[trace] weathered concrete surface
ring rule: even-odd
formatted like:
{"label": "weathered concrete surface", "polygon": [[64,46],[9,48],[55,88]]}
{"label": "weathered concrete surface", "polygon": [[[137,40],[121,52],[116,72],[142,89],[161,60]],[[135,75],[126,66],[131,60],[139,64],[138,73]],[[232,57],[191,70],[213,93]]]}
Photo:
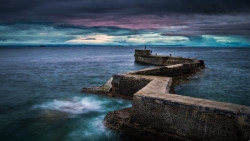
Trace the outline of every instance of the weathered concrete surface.
{"label": "weathered concrete surface", "polygon": [[[187,140],[244,140],[248,141],[250,138],[250,108],[246,106],[203,99],[174,94],[173,83],[173,77],[178,77],[192,74],[198,71],[205,66],[203,60],[189,59],[177,59],[178,64],[153,68],[149,68],[137,71],[121,74],[114,75],[111,84],[110,82],[105,92],[107,92],[113,96],[133,97],[133,106],[130,108],[123,109],[109,113],[104,120],[104,124],[108,127],[118,130],[137,131],[148,133],[156,134],[161,137],[172,137],[176,139]],[[144,57],[140,54],[146,54],[145,57],[150,52],[139,51],[135,56]],[[185,61],[180,63],[180,60]]]}
{"label": "weathered concrete surface", "polygon": [[[170,94],[172,85],[172,78],[168,77],[164,77],[154,76],[150,82],[133,96],[133,106],[129,109],[112,112],[105,117],[104,124],[111,128],[127,130],[130,128],[136,129],[142,131],[158,134],[161,136],[171,137],[184,140],[190,139],[191,140],[245,140],[249,139],[250,128],[250,124],[249,120],[250,116],[249,107],[235,104],[219,102],[208,100],[184,96],[174,94]],[[139,76],[142,77],[149,77],[147,76]]]}
{"label": "weathered concrete surface", "polygon": [[184,63],[188,63],[193,60],[189,59],[188,59],[180,57],[164,56],[151,55],[147,56],[139,56],[135,55],[135,59],[136,61],[150,64],[157,65],[162,65],[160,66],[167,65],[177,64]]}
{"label": "weathered concrete surface", "polygon": [[241,105],[232,104],[213,101],[208,100],[189,97],[182,96],[173,94],[159,94],[150,95],[150,92],[145,95],[140,93],[145,93],[139,91],[140,94],[135,94],[133,99],[133,103],[131,115],[131,123],[135,124],[135,123],[147,129],[155,130],[159,132],[167,133],[194,140],[249,140],[250,126],[248,121],[250,113],[243,114],[242,111],[249,109],[248,107]]}
{"label": "weathered concrete surface", "polygon": [[[113,75],[113,81],[111,82],[112,86],[111,91],[113,95],[117,95],[115,94],[122,95],[132,97],[138,91],[147,85],[151,81],[154,80],[161,80],[161,82],[166,81],[171,78],[166,78],[168,77],[172,77],[188,75],[192,74],[200,70],[200,65],[199,61],[193,61],[192,63],[180,64],[173,65],[169,66],[165,66],[152,68],[147,68],[142,70],[130,72],[129,73],[119,74]],[[171,92],[174,93],[173,84],[172,87]],[[167,76],[167,77],[163,77],[163,76]]]}
{"label": "weathered concrete surface", "polygon": [[198,62],[194,62],[196,63],[179,64],[168,66],[159,67],[153,68],[148,68],[134,72],[131,72],[132,74],[147,75],[162,76],[173,77],[185,75],[189,75],[194,73],[200,70],[200,66]]}
{"label": "weathered concrete surface", "polygon": [[[115,94],[128,96],[133,97],[134,94],[138,91],[143,88],[149,83],[157,83],[155,82],[162,83],[168,83],[169,85],[169,90],[171,90],[171,92],[175,92],[174,91],[172,84],[172,78],[168,77],[150,76],[142,75],[138,75],[127,73],[129,74],[117,74],[113,76],[112,87],[112,92],[115,96]],[[159,87],[156,87],[153,89],[157,89]]]}
{"label": "weathered concrete surface", "polygon": [[131,122],[131,118],[132,108],[130,107],[131,108],[126,108],[122,109],[112,112],[108,113],[104,120],[104,122],[105,126],[106,126],[122,133],[127,135],[128,136],[133,138],[133,140],[158,141],[166,140],[171,141],[176,141],[189,140],[184,138],[170,134],[165,133],[161,133],[154,130],[150,130],[148,127],[145,131],[144,127],[140,126],[139,124],[133,123]]}
{"label": "weathered concrete surface", "polygon": [[[119,97],[123,96],[128,97],[132,97],[134,93],[135,93],[142,88],[148,84],[152,79],[150,76],[162,76],[173,77],[189,75],[194,73],[200,70],[201,67],[204,66],[204,62],[201,60],[192,59],[188,58],[164,56],[154,56],[153,57],[158,59],[163,58],[169,58],[169,60],[165,60],[165,62],[168,61],[167,64],[176,63],[182,63],[168,66],[164,66],[151,68],[148,68],[137,71],[130,72],[122,74],[117,74],[113,75],[113,77],[102,86],[97,86],[89,88],[84,88],[83,87],[82,92],[94,93],[99,94],[105,94],[111,96],[115,96]],[[151,54],[150,56],[150,50],[135,50],[135,58],[136,56],[145,57],[152,56]],[[157,62],[159,62],[159,60],[154,60]],[[154,61],[152,62],[155,63]]]}
{"label": "weathered concrete surface", "polygon": [[145,76],[147,77],[142,77],[137,75],[123,74],[115,74],[117,75],[113,75],[112,88],[112,93],[115,94],[123,95],[133,97],[134,92],[135,93],[148,84],[152,79],[152,78]]}
{"label": "weathered concrete surface", "polygon": [[137,48],[135,51],[135,55],[138,56],[148,56],[152,53],[151,52],[150,50],[137,50]]}
{"label": "weathered concrete surface", "polygon": [[164,66],[172,65],[177,64],[182,64],[197,63],[203,68],[205,68],[205,65],[203,60],[198,60],[190,58],[186,58],[174,56],[166,56],[152,55],[150,54],[150,50],[135,50],[135,55],[134,55],[136,63],[137,62],[138,62],[150,64]]}

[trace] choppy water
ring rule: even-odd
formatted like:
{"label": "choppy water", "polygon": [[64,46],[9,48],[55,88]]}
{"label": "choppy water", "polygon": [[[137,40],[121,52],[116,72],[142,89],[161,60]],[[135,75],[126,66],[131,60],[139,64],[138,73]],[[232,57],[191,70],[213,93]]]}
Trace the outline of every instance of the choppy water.
{"label": "choppy water", "polygon": [[[23,140],[28,141],[39,140],[43,141],[70,140],[129,140],[129,138],[114,131],[108,129],[103,126],[102,121],[106,114],[111,111],[131,106],[132,102],[128,100],[116,99],[97,95],[80,93],[81,87],[87,87],[101,85],[114,74],[136,70],[152,66],[148,66],[134,63],[134,47],[56,47],[50,48],[45,47],[43,48],[0,48],[0,132],[0,136],[1,140]],[[192,77],[190,82],[176,87],[176,93],[191,96],[246,105],[250,106],[250,73],[250,48],[157,48],[150,48],[155,52],[165,55],[171,53],[176,56],[196,58],[205,60],[206,69],[194,77]]]}

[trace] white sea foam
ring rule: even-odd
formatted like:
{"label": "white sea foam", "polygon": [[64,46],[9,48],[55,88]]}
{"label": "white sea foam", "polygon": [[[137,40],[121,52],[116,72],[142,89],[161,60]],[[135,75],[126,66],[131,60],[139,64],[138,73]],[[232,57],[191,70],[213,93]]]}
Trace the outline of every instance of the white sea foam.
{"label": "white sea foam", "polygon": [[94,118],[88,119],[88,121],[87,122],[83,120],[80,124],[79,128],[78,128],[71,132],[69,136],[70,140],[79,140],[79,135],[81,139],[82,137],[83,139],[84,140],[101,140],[99,139],[103,136],[106,136],[108,138],[112,135],[112,131],[105,127],[103,123],[103,120],[105,116],[105,114],[101,115],[100,115]]}
{"label": "white sea foam", "polygon": [[93,99],[87,97],[83,98],[77,97],[75,97],[71,100],[55,100],[48,102],[44,103],[40,105],[35,106],[34,108],[38,108],[51,110],[55,110],[64,112],[74,114],[80,114],[85,113],[91,111],[97,111],[101,109],[101,105],[102,103]]}

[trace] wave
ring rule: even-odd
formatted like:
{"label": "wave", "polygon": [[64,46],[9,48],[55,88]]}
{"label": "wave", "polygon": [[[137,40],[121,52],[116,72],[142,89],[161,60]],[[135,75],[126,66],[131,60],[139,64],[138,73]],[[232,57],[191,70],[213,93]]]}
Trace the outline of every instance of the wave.
{"label": "wave", "polygon": [[34,106],[33,108],[45,109],[50,110],[54,110],[68,113],[73,114],[80,114],[92,111],[97,111],[101,110],[101,108],[102,102],[94,100],[94,99],[87,97],[83,98],[79,97],[74,97],[73,99],[67,100],[53,100],[49,102],[43,103],[44,104]]}

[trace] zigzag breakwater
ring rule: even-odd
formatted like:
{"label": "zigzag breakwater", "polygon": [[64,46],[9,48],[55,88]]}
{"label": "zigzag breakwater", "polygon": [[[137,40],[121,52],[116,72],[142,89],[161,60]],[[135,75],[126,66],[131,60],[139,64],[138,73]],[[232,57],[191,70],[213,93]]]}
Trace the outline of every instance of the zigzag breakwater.
{"label": "zigzag breakwater", "polygon": [[169,56],[165,56],[151,55],[150,50],[135,50],[135,61],[143,63],[158,65],[159,67],[145,69],[137,71],[120,74],[115,74],[105,85],[89,88],[84,88],[83,91],[86,92],[105,94],[111,96],[121,97],[133,99],[133,103],[132,107],[123,109],[109,113],[104,119],[104,123],[107,127],[124,131],[137,131],[155,134],[163,138],[169,137],[181,140],[250,140],[250,107],[246,106],[203,99],[179,95],[174,93],[174,79],[196,73],[206,66],[204,66],[204,61],[195,59]]}

